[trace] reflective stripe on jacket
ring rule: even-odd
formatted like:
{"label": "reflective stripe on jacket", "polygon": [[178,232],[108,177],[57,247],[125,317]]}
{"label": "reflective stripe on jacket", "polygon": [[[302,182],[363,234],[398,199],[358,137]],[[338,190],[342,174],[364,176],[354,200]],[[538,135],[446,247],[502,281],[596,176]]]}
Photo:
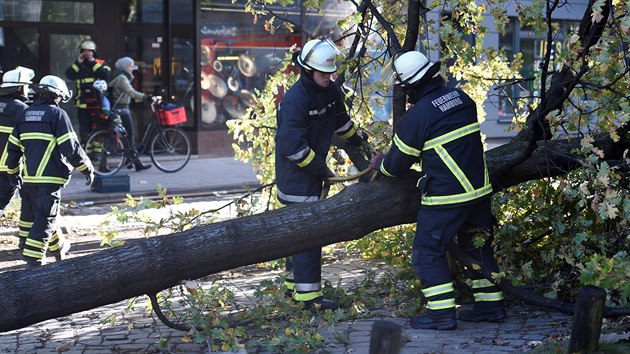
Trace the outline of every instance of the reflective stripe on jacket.
{"label": "reflective stripe on jacket", "polygon": [[465,93],[458,89],[444,86],[444,81],[440,78],[435,78],[424,88],[415,104],[402,119],[400,127],[394,137],[392,147],[380,164],[380,171],[387,176],[397,176],[407,172],[414,163],[419,162],[424,175],[417,183],[422,195],[422,205],[440,207],[457,206],[490,197],[492,191],[480,134],[475,102]]}
{"label": "reflective stripe on jacket", "polygon": [[344,104],[343,93],[333,81],[327,88],[318,86],[309,76],[303,74],[300,78],[286,93],[277,110],[277,130],[275,138],[276,147],[275,160],[277,192],[278,198],[283,204],[314,201],[318,200],[321,193],[322,183],[327,174],[326,158],[330,148],[333,134],[337,134],[347,141],[352,138],[357,138],[355,125],[351,121]]}
{"label": "reflective stripe on jacket", "polygon": [[7,155],[7,145],[9,137],[13,130],[18,115],[28,107],[24,102],[27,99],[19,93],[15,93],[10,95],[0,97],[0,172],[6,173],[8,169],[6,165]]}
{"label": "reflective stripe on jacket", "polygon": [[15,174],[22,172],[23,184],[38,184],[65,185],[69,180],[73,167],[85,174],[89,174],[93,169],[91,162],[82,148],[66,112],[49,99],[40,98],[19,115],[14,130],[9,138],[7,163],[8,173]]}
{"label": "reflective stripe on jacket", "polygon": [[83,109],[87,108],[86,98],[91,98],[94,93],[93,82],[100,79],[104,80],[108,79],[111,69],[102,59],[97,59],[90,62],[84,60],[82,64],[76,61],[66,69],[65,74],[68,79],[75,81],[77,89],[75,97],[75,106]]}

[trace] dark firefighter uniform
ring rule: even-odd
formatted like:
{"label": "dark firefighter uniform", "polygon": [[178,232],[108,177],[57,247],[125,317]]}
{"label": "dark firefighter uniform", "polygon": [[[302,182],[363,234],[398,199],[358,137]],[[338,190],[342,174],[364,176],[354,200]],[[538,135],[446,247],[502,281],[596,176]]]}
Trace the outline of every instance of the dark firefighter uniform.
{"label": "dark firefighter uniform", "polygon": [[6,164],[7,158],[7,144],[9,137],[13,130],[16,121],[16,117],[29,106],[24,102],[28,99],[19,92],[15,92],[7,95],[0,96],[0,146],[2,150],[0,157],[0,216],[2,216],[5,207],[8,205],[16,191],[16,187],[12,186],[9,180],[7,173],[8,169]]}
{"label": "dark firefighter uniform", "polygon": [[100,110],[93,108],[97,105],[98,93],[93,85],[96,80],[108,80],[111,69],[106,62],[100,59],[92,61],[85,60],[81,64],[77,60],[70,66],[66,69],[65,74],[67,78],[76,82],[77,90],[75,101],[75,105],[77,109],[77,117],[79,124],[79,136],[84,144],[92,129],[93,120],[99,118]]}
{"label": "dark firefighter uniform", "polygon": [[69,181],[72,170],[76,168],[88,176],[93,170],[91,163],[81,146],[73,129],[67,113],[56,104],[52,99],[41,97],[19,115],[14,129],[9,139],[7,165],[9,174],[19,174],[21,169],[22,183],[20,194],[22,201],[20,224],[20,236],[26,237],[23,254],[28,263],[40,262],[48,251],[59,251],[65,241],[61,234],[57,232],[56,221],[60,205],[60,190]]}
{"label": "dark firefighter uniform", "polygon": [[[296,203],[318,201],[322,191],[322,184],[328,173],[326,158],[330,148],[333,134],[337,134],[348,143],[360,145],[362,140],[356,133],[356,128],[347,113],[341,91],[333,81],[327,88],[317,85],[310,76],[303,73],[300,78],[286,93],[277,109],[277,122],[278,126],[275,139],[276,147],[275,161],[277,192],[277,199],[284,205]],[[294,273],[287,276],[287,288],[295,291],[294,298],[299,301],[309,301],[322,296],[321,285],[321,247],[300,253],[287,260],[287,271]]]}
{"label": "dark firefighter uniform", "polygon": [[[417,228],[413,246],[413,266],[423,285],[423,293],[427,300],[427,309],[436,311],[443,310],[455,311],[454,288],[446,257],[446,249],[457,233],[459,245],[471,255],[494,272],[498,272],[498,267],[490,245],[491,239],[481,248],[475,248],[472,243],[474,227],[491,230],[496,222],[490,210],[491,187],[482,144],[475,103],[467,94],[458,89],[444,86],[444,80],[440,77],[435,77],[416,92],[416,101],[403,118],[390,150],[376,167],[385,176],[393,177],[406,173],[414,163],[419,163],[424,176],[420,178],[417,185],[422,195],[420,210],[417,217]],[[473,282],[476,302],[482,303],[502,301],[503,295],[499,288],[478,274]]]}

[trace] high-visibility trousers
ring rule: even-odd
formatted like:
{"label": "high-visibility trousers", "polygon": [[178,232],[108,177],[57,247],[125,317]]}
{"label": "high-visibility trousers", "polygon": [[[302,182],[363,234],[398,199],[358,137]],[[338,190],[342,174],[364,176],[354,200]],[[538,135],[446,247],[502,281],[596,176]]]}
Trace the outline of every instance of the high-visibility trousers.
{"label": "high-visibility trousers", "polygon": [[[457,238],[457,243],[467,254],[475,259],[485,268],[493,272],[498,272],[499,270],[492,248],[492,231],[497,221],[491,213],[490,199],[486,199],[475,204],[452,208],[441,208],[421,207],[417,217],[417,227],[413,245],[413,266],[417,276],[421,279],[423,288],[426,289],[451,283],[452,279],[446,255],[447,247]],[[476,229],[488,230],[488,234],[485,244],[479,248],[474,247],[473,240]],[[479,283],[478,285],[483,285],[484,293],[500,293],[500,289],[493,285]],[[473,279],[483,279],[480,273],[473,274]],[[502,294],[496,296],[497,301],[503,298]],[[434,300],[444,300],[439,297]]]}

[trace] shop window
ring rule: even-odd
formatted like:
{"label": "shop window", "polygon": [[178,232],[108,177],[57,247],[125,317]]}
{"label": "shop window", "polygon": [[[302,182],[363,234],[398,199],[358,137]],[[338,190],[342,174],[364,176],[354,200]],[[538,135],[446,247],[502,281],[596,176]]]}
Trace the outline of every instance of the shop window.
{"label": "shop window", "polygon": [[[225,121],[243,117],[248,107],[253,104],[252,97],[254,90],[263,90],[267,76],[275,72],[288,49],[294,44],[300,44],[301,34],[280,33],[270,34],[263,27],[264,19],[254,24],[251,15],[232,11],[205,10],[202,8],[199,27],[201,36],[200,61],[200,88],[201,103],[200,112],[202,129],[225,129]],[[187,104],[194,109],[195,99],[191,96]],[[299,19],[294,17],[294,22]]]}
{"label": "shop window", "polygon": [[90,2],[62,1],[38,0],[25,1],[21,0],[3,0],[1,4],[0,20],[7,21],[32,22],[92,24],[94,23],[94,4]]}
{"label": "shop window", "polygon": [[[521,53],[524,62],[520,74],[522,78],[519,82],[501,89],[498,102],[498,123],[511,123],[515,114],[521,114],[526,112],[528,108],[539,96],[537,88],[538,82],[534,79],[540,75],[541,65],[547,46],[546,33],[536,33],[531,27],[520,27],[518,19],[512,18],[506,29],[506,33],[499,36],[499,47],[504,49],[509,60],[514,58],[515,53]],[[576,30],[579,25],[577,21],[553,21],[552,25],[554,34],[552,43],[549,70],[554,70],[557,63],[557,54],[564,51],[565,39],[571,32]]]}

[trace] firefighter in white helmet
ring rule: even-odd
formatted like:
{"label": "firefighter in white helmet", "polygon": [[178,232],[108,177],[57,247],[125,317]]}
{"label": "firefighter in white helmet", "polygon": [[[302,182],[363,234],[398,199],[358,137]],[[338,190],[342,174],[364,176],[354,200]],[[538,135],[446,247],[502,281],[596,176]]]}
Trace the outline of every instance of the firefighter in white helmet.
{"label": "firefighter in white helmet", "polygon": [[[276,173],[277,200],[284,205],[317,201],[320,197],[324,180],[332,175],[326,164],[326,158],[330,148],[333,135],[337,134],[349,144],[360,146],[363,139],[356,134],[357,129],[348,115],[341,90],[331,77],[337,70],[336,58],[339,52],[335,44],[329,40],[314,39],[306,43],[301,51],[294,53],[293,61],[302,69],[300,79],[287,91],[277,109],[277,122],[275,163]],[[287,258],[287,270],[286,285],[295,300],[303,302],[307,307],[326,309],[336,309],[337,304],[323,298],[321,283],[321,246]]]}
{"label": "firefighter in white helmet", "polygon": [[76,82],[77,93],[75,99],[75,105],[77,109],[77,117],[79,125],[79,136],[82,143],[86,142],[89,135],[94,129],[94,123],[98,122],[99,116],[99,110],[89,109],[95,105],[98,93],[93,85],[96,80],[108,80],[111,69],[109,65],[103,60],[96,58],[96,45],[94,41],[90,40],[83,40],[78,47],[79,53],[77,59],[66,69],[65,74],[68,79]]}
{"label": "firefighter in white helmet", "polygon": [[[393,82],[402,88],[412,106],[403,118],[394,138],[389,152],[374,159],[372,166],[383,175],[393,177],[407,173],[414,163],[421,163],[423,175],[417,183],[421,196],[421,207],[417,216],[417,227],[413,245],[413,265],[416,275],[422,280],[423,294],[427,301],[426,309],[423,315],[412,317],[410,323],[413,328],[446,330],[457,328],[454,288],[446,257],[446,250],[456,237],[458,245],[492,272],[500,272],[491,247],[492,231],[496,221],[491,212],[490,201],[492,190],[485,160],[475,102],[462,90],[445,86],[445,81],[439,74],[440,64],[429,61],[423,54],[417,51],[399,53],[393,57]],[[481,321],[502,322],[506,317],[503,295],[499,288],[479,273],[472,282],[475,304],[473,309],[460,311],[459,318],[466,321]],[[473,240],[479,230],[483,230],[486,241],[482,247],[475,247]]]}
{"label": "firefighter in white helmet", "polygon": [[57,228],[57,218],[60,207],[60,192],[70,179],[74,167],[86,176],[87,186],[92,184],[94,176],[92,164],[81,146],[67,114],[63,109],[59,107],[59,103],[70,101],[72,94],[63,80],[57,76],[47,75],[42,78],[34,89],[38,95],[32,105],[23,111],[18,117],[7,147],[8,152],[7,161],[8,174],[13,175],[16,185],[21,175],[21,184],[20,195],[22,200],[20,222],[20,234],[25,237],[22,255],[28,266],[44,265],[46,252],[51,251],[58,260],[62,260],[70,247],[70,243]]}
{"label": "firefighter in white helmet", "polygon": [[34,70],[19,66],[14,69],[6,72],[3,76],[0,86],[0,152],[2,155],[0,158],[0,217],[3,215],[5,207],[8,205],[17,189],[10,181],[7,173],[6,158],[7,153],[6,148],[9,137],[15,125],[16,119],[19,114],[29,106],[25,103],[28,99],[28,90],[34,76]]}

